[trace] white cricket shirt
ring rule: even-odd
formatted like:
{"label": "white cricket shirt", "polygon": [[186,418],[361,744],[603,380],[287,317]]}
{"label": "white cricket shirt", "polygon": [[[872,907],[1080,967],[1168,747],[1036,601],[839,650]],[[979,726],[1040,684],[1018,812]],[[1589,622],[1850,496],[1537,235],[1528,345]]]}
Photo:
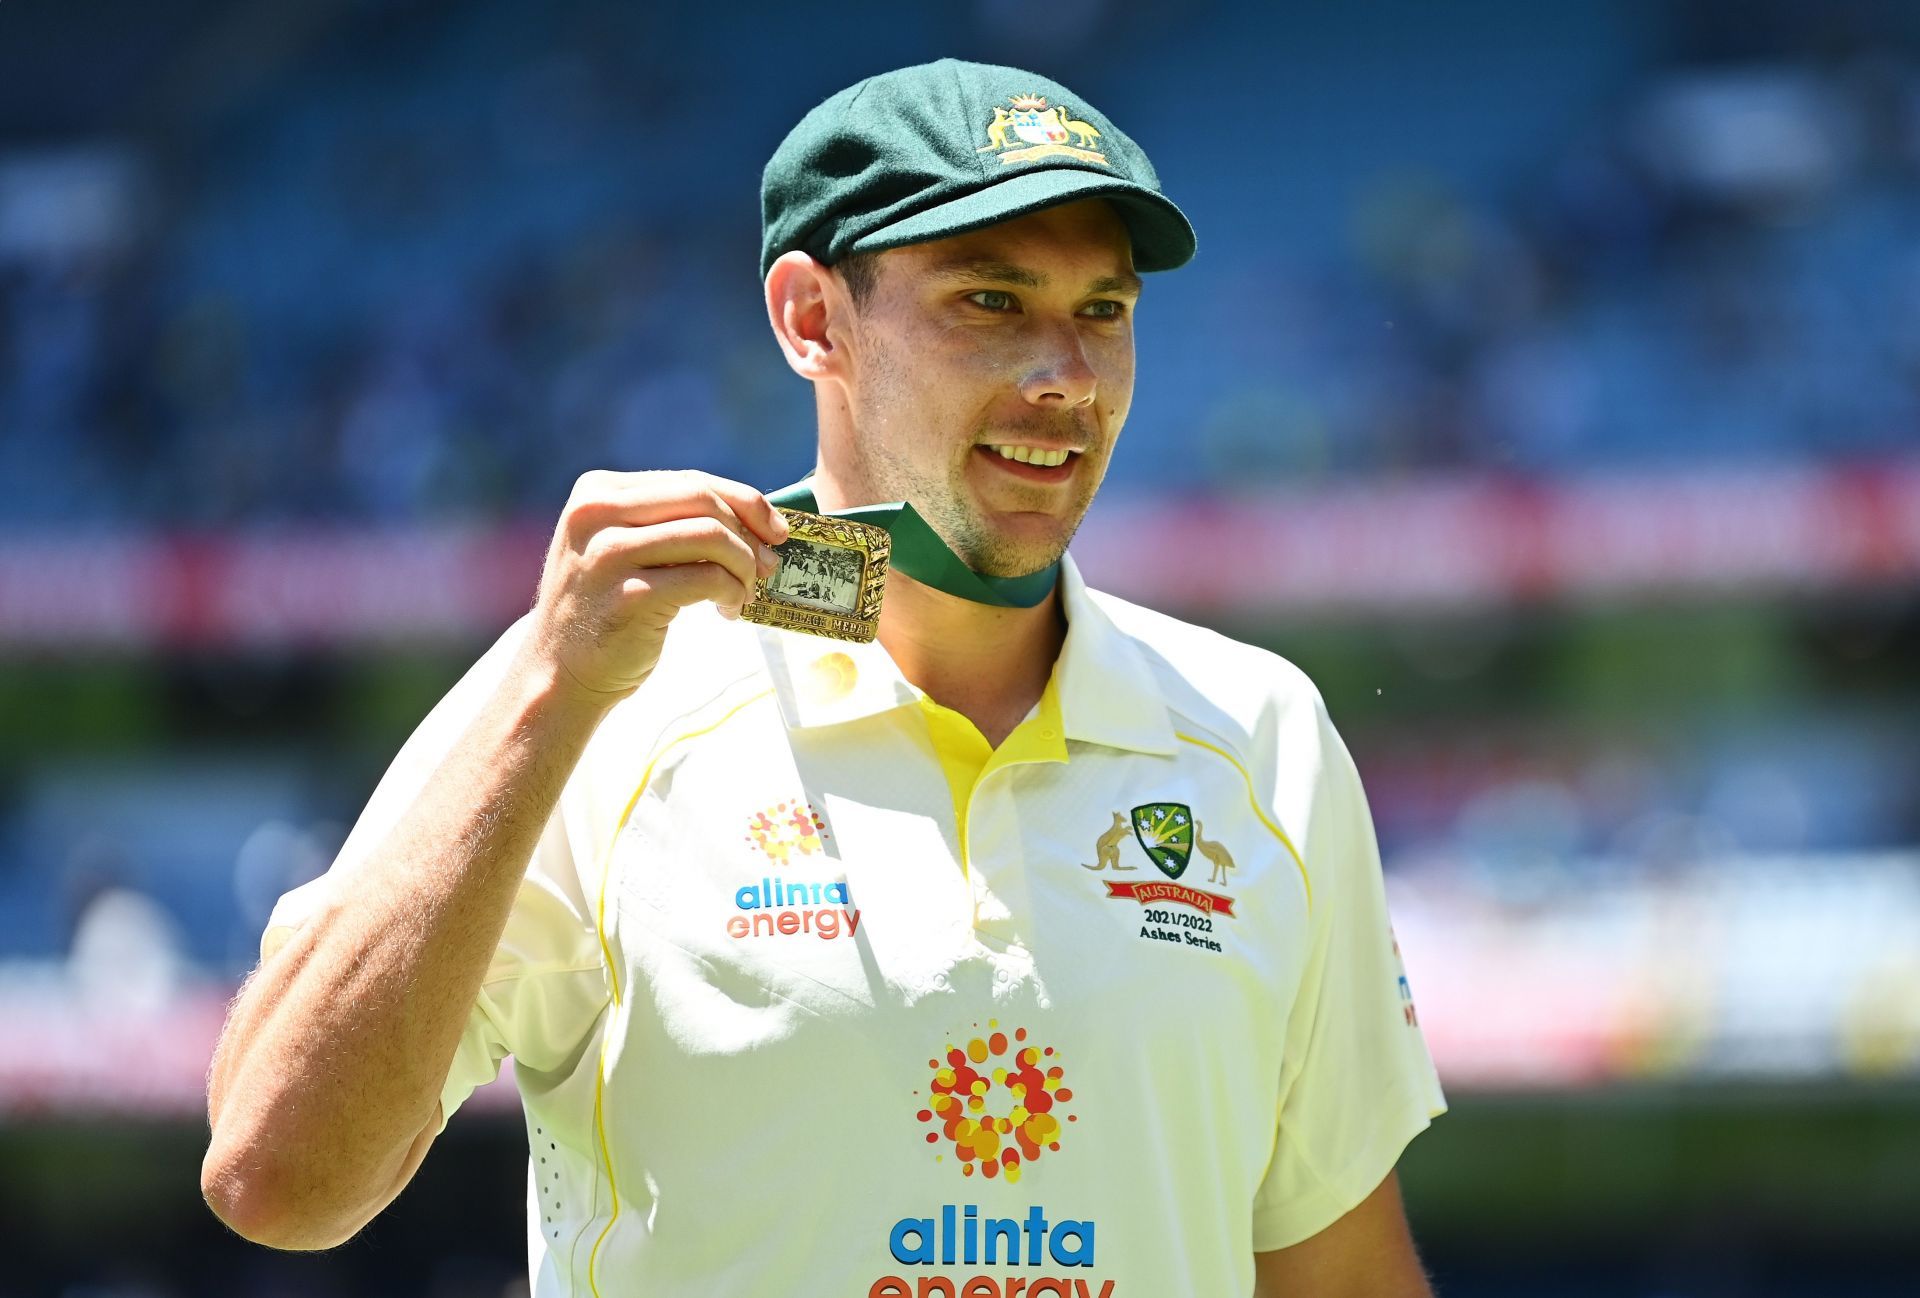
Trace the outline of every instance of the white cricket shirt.
{"label": "white cricket shirt", "polygon": [[[1389,921],[1374,833],[1358,774],[1311,681],[1282,658],[1088,589],[1069,559],[1061,575],[1068,636],[1044,698],[996,752],[965,719],[923,698],[878,643],[860,646],[728,621],[702,605],[674,622],[658,670],[596,731],[539,845],[444,1087],[448,1115],[512,1053],[530,1140],[529,1261],[534,1298],[664,1298],[685,1295],[847,1298],[1156,1298],[1250,1294],[1253,1254],[1306,1240],[1367,1197],[1446,1102],[1419,1029]],[[463,732],[508,663],[525,622],[510,630],[428,717],[391,766],[328,875],[283,897],[268,926],[294,925],[359,866]]]}

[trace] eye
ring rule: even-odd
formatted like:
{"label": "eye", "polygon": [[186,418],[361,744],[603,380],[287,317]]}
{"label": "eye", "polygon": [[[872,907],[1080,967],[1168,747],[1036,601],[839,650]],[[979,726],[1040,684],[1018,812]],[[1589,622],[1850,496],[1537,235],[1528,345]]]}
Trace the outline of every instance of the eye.
{"label": "eye", "polygon": [[1016,301],[1010,293],[998,290],[983,290],[968,295],[968,299],[988,310],[996,313],[1009,311],[1014,305]]}
{"label": "eye", "polygon": [[1122,318],[1126,313],[1125,304],[1117,300],[1103,299],[1089,304],[1087,310],[1093,312],[1095,318],[1112,320]]}

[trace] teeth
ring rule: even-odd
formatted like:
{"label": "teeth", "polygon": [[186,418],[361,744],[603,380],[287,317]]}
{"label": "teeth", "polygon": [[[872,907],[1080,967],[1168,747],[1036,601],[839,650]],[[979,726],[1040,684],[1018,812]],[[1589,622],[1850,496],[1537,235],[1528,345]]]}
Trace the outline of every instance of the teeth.
{"label": "teeth", "polygon": [[1064,463],[1071,452],[1063,449],[1049,451],[1026,446],[994,445],[990,448],[1005,459],[1047,467],[1054,467]]}

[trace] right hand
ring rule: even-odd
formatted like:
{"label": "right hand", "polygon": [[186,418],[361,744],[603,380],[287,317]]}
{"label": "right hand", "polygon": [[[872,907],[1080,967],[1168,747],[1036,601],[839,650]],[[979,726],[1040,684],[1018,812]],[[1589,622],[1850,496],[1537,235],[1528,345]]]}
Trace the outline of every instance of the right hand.
{"label": "right hand", "polygon": [[669,622],[687,605],[710,599],[730,618],[751,598],[757,578],[772,573],[778,560],[769,547],[787,539],[787,522],[762,492],[742,484],[697,471],[594,472],[580,476],[560,517],[540,581],[527,648],[551,671],[556,685],[607,706],[635,691],[657,664]]}

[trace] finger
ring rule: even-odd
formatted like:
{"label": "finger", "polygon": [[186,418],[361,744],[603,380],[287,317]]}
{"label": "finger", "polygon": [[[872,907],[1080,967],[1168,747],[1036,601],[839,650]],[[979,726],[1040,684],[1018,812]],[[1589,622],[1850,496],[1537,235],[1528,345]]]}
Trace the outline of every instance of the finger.
{"label": "finger", "polygon": [[708,561],[732,563],[737,558],[740,571],[756,575],[778,567],[779,554],[739,528],[737,521],[702,515],[637,527],[611,526],[600,529],[588,539],[581,557],[591,567],[613,562],[626,566],[663,566],[676,563]]}
{"label": "finger", "polygon": [[778,567],[778,556],[762,543],[742,537],[733,525],[708,515],[639,527],[607,527],[593,534],[582,557],[590,567],[603,568],[612,565],[625,569],[667,566],[708,561],[725,567],[748,586]]}
{"label": "finger", "polygon": [[620,592],[624,598],[632,600],[654,599],[669,608],[677,610],[702,601],[711,601],[724,612],[736,613],[752,596],[752,585],[742,583],[736,574],[724,566],[709,562],[696,562],[663,567],[648,567],[637,570],[621,583]]}
{"label": "finger", "polygon": [[782,544],[788,537],[789,527],[784,516],[765,494],[751,487],[729,479],[714,477],[709,479],[712,488],[731,508],[734,514],[748,526],[760,540],[770,545]]}
{"label": "finger", "polygon": [[779,564],[779,555],[756,534],[729,508],[716,515],[701,516],[726,528],[755,558],[769,575]]}
{"label": "finger", "polygon": [[[694,471],[622,473],[595,471],[581,477],[566,509],[576,543],[581,543],[594,531],[613,524],[638,526],[702,514],[727,521],[758,540],[777,545],[786,539],[786,521],[762,494],[745,485]],[[734,506],[736,500],[746,512],[745,518]]]}
{"label": "finger", "polygon": [[705,475],[673,472],[618,473],[598,471],[581,476],[565,512],[565,525],[576,548],[583,550],[596,532],[615,526],[643,527],[687,518],[708,517],[724,521],[745,536],[749,529],[734,514],[730,505],[704,481]]}

